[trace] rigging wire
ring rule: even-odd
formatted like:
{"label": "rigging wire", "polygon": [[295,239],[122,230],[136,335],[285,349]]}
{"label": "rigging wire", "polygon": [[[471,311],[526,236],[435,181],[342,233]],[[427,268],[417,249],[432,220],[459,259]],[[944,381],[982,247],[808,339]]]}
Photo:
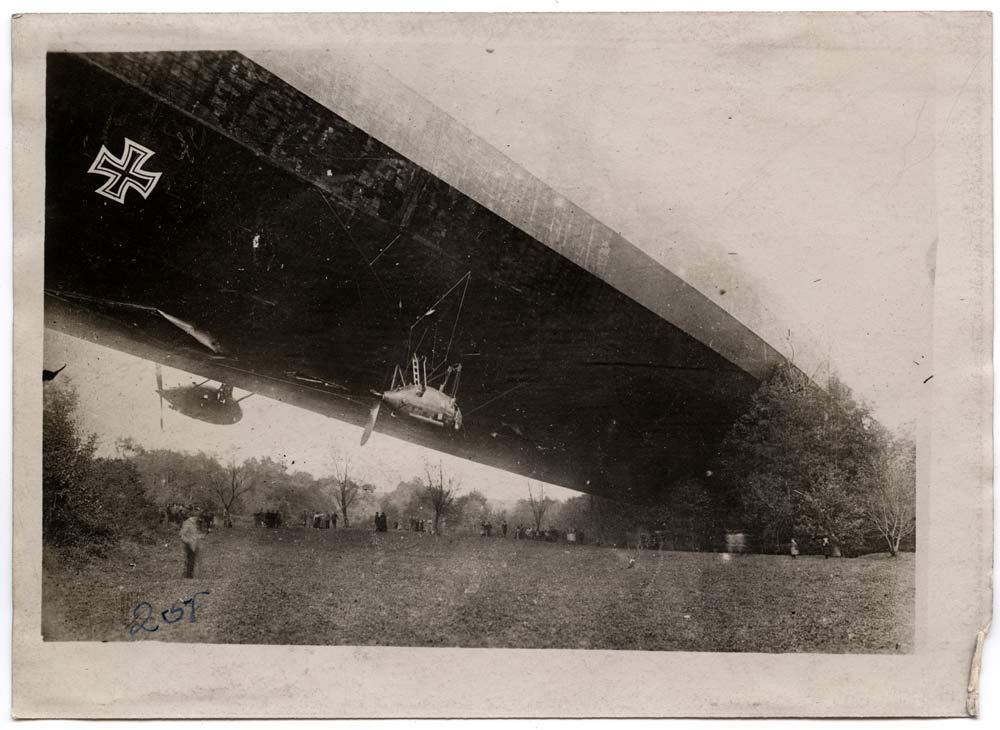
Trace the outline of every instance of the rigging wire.
{"label": "rigging wire", "polygon": [[384,297],[388,299],[388,294],[383,283],[371,264],[368,260],[367,256],[355,239],[336,211],[334,207],[323,193],[317,190],[317,194],[321,197],[336,220],[344,231],[361,258],[378,284]]}
{"label": "rigging wire", "polygon": [[511,388],[483,403],[468,411],[464,414],[466,417],[490,404],[499,399],[528,384],[526,383],[519,383]]}
{"label": "rigging wire", "polygon": [[[458,322],[462,312],[469,283],[471,279],[471,272],[467,272],[465,279],[465,283],[459,305],[458,311],[456,314],[451,333],[442,363],[447,362],[457,327]],[[440,363],[435,370],[441,367]]]}
{"label": "rigging wire", "polygon": [[[415,351],[411,348],[413,329],[429,316],[435,312],[439,304],[443,301],[464,282],[465,286],[463,290],[458,312],[457,311],[451,334],[452,340],[461,314],[464,303],[465,296],[471,276],[471,271],[468,271],[454,284],[419,317],[414,322],[409,329],[407,343],[407,359]],[[432,375],[440,368],[440,364],[432,369]],[[425,329],[420,341],[421,343],[428,330]],[[449,339],[448,349],[450,352],[452,341]],[[419,342],[417,347],[419,350]],[[447,360],[447,352],[445,358]]]}
{"label": "rigging wire", "polygon": [[400,238],[402,234],[400,233],[386,246],[369,262],[369,266],[373,265],[381,256],[389,250],[396,241]]}

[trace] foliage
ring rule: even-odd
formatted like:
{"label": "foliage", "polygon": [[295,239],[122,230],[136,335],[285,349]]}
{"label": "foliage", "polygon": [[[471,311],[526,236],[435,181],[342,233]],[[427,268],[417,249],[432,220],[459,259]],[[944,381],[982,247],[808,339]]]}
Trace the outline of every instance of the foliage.
{"label": "foliage", "polygon": [[914,533],[916,526],[916,447],[912,439],[899,438],[893,440],[877,454],[869,466],[871,487],[864,504],[864,516],[867,523],[884,542],[891,555],[897,556],[902,541]]}
{"label": "foliage", "polygon": [[386,514],[390,525],[398,521],[405,525],[419,513],[420,503],[419,493],[423,485],[419,477],[406,481],[401,481],[393,491],[381,496],[378,501],[378,508]]}
{"label": "foliage", "polygon": [[738,419],[723,444],[718,460],[718,480],[734,489],[739,499],[741,522],[755,535],[758,549],[782,550],[791,538],[817,540],[826,536],[847,554],[863,551],[869,531],[865,518],[865,506],[871,487],[871,467],[885,446],[884,430],[874,421],[868,407],[854,399],[849,388],[833,376],[824,391],[791,364],[777,369],[757,390],[747,411]]}
{"label": "foliage", "polygon": [[156,525],[158,512],[154,504],[146,497],[141,476],[134,463],[124,458],[96,458],[97,441],[95,435],[83,433],[76,419],[78,395],[70,384],[53,384],[45,387],[43,399],[43,468],[42,492],[43,512],[43,540],[50,544],[102,550],[113,542],[124,539],[145,539]]}
{"label": "foliage", "polygon": [[232,515],[234,506],[238,500],[253,491],[258,483],[254,460],[247,461],[242,464],[237,464],[235,458],[230,458],[225,467],[211,474],[209,488],[222,508],[224,525],[228,528],[233,527]]}
{"label": "foliage", "polygon": [[533,492],[530,480],[528,481],[528,503],[533,524],[536,531],[541,532],[543,525],[543,521],[550,508],[556,503],[550,498],[546,497],[544,490],[544,485],[539,485],[538,495]]}
{"label": "foliage", "polygon": [[480,523],[485,520],[492,521],[492,515],[487,497],[477,490],[473,490],[456,498],[454,504],[453,511],[456,521],[469,527],[476,532]]}
{"label": "foliage", "polygon": [[361,483],[351,478],[351,461],[348,457],[337,456],[334,460],[334,475],[322,481],[331,494],[336,508],[340,511],[345,529],[350,526],[350,511],[354,508],[369,502],[374,495],[375,489],[374,485]]}
{"label": "foliage", "polygon": [[92,463],[90,479],[95,486],[94,493],[98,496],[94,507],[99,510],[102,522],[112,527],[112,533],[115,539],[145,540],[152,537],[152,528],[159,523],[160,511],[154,502],[147,498],[141,476],[134,462],[120,458],[98,458]]}
{"label": "foliage", "polygon": [[446,481],[443,472],[443,467],[440,463],[436,476],[430,464],[425,464],[425,481],[421,489],[418,493],[420,501],[431,510],[433,517],[433,532],[438,533],[440,529],[442,520],[453,513],[460,483],[453,477],[449,476]]}
{"label": "foliage", "polygon": [[308,472],[296,471],[287,475],[285,482],[280,489],[276,488],[271,492],[270,501],[259,505],[259,509],[275,509],[279,505],[291,515],[297,515],[304,513],[308,516],[317,512],[324,512],[331,511],[331,504],[328,491],[323,489],[321,482]]}
{"label": "foliage", "polygon": [[211,485],[212,480],[223,468],[215,458],[201,452],[194,454],[161,449],[147,450],[133,444],[128,449],[123,451],[119,440],[119,454],[124,453],[135,465],[141,476],[148,498],[162,508],[171,504],[185,504],[209,510],[216,500]]}

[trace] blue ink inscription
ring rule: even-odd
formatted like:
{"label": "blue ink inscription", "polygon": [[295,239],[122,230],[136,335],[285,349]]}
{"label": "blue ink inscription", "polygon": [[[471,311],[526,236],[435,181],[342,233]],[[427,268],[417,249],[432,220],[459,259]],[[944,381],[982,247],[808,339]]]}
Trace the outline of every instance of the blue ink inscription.
{"label": "blue ink inscription", "polygon": [[[171,625],[181,622],[187,612],[188,623],[196,623],[197,619],[196,612],[198,606],[197,597],[204,595],[209,595],[210,591],[196,592],[190,599],[174,601],[170,608],[160,612],[160,618],[164,624]],[[129,636],[134,636],[140,632],[152,633],[158,631],[160,627],[154,617],[155,610],[148,601],[140,601],[132,610],[132,619],[127,628]],[[185,611],[185,606],[190,607],[189,611]]]}

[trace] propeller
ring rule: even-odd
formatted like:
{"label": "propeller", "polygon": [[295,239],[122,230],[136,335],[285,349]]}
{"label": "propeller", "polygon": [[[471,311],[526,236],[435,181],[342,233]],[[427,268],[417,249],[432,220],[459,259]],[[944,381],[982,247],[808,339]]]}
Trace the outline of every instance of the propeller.
{"label": "propeller", "polygon": [[366,424],[360,443],[362,446],[366,444],[371,435],[379,413],[381,405],[381,401],[379,399],[371,409],[369,414],[369,418]]}
{"label": "propeller", "polygon": [[163,387],[162,370],[160,365],[158,362],[155,367],[156,377],[157,392],[159,396],[160,410],[160,426],[162,431],[164,427],[163,416]]}

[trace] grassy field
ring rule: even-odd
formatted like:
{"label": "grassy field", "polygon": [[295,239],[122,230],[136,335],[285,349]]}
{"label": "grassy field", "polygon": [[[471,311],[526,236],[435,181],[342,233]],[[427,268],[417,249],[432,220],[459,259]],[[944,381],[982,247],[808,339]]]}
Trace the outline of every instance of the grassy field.
{"label": "grassy field", "polygon": [[[178,537],[163,538],[157,545],[118,550],[113,556],[81,566],[64,561],[56,551],[46,551],[43,575],[43,634],[47,640],[152,640],[274,644],[439,646],[785,652],[910,652],[914,606],[914,555],[844,559],[646,551],[638,554],[617,549],[463,536],[450,537],[404,532],[374,534],[368,530],[254,529],[215,530],[205,541],[195,580],[183,580],[183,552]],[[134,627],[133,609],[142,600],[154,611],[144,630]],[[195,623],[190,622],[190,608],[178,603],[198,592]]]}

